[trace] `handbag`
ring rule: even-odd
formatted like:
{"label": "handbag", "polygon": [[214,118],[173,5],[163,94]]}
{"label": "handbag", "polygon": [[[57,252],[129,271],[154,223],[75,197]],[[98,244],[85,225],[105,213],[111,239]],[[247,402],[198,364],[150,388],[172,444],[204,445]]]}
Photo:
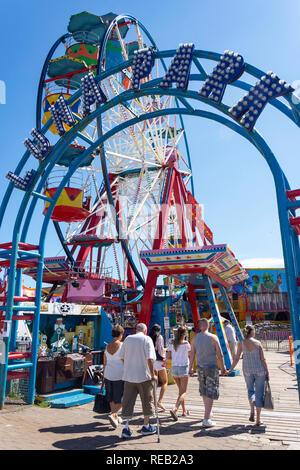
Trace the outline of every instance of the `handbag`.
{"label": "handbag", "polygon": [[93,410],[94,412],[102,414],[109,413],[111,412],[110,406],[106,396],[104,384],[104,380],[103,382],[99,392],[95,397],[94,405]]}
{"label": "handbag", "polygon": [[267,409],[274,409],[274,403],[272,395],[269,381],[266,381],[265,387],[264,400],[264,408]]}

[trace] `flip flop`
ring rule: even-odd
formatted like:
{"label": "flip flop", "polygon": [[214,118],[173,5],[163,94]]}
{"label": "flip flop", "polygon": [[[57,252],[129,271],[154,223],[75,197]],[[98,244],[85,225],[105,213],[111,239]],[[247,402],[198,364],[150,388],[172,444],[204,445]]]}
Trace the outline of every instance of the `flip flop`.
{"label": "flip flop", "polygon": [[163,412],[167,411],[166,410],[164,407],[164,406],[157,404],[158,409],[162,411]]}
{"label": "flip flop", "polygon": [[178,421],[178,417],[173,410],[170,410],[170,413],[174,421]]}

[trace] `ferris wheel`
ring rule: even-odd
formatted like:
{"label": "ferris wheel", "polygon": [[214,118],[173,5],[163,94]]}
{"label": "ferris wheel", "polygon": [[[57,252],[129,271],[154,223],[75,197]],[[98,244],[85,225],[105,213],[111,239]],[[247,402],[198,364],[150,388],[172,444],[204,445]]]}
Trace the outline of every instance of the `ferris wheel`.
{"label": "ferris wheel", "polygon": [[[163,187],[166,182],[168,167],[175,162],[186,189],[192,184],[192,174],[185,133],[181,117],[161,113],[160,117],[144,120],[115,134],[87,158],[68,182],[51,216],[59,239],[72,267],[72,280],[80,275],[99,276],[115,279],[121,286],[132,288],[145,284],[146,276],[139,254],[141,250],[152,249],[162,198]],[[100,17],[84,12],[70,18],[68,32],[53,47],[47,57],[41,76],[37,104],[37,129],[51,118],[50,108],[60,99],[68,100],[81,87],[83,78],[88,72],[94,75],[113,69],[125,61],[132,59],[135,53],[148,47],[156,47],[151,37],[137,20],[127,15],[118,16],[111,14]],[[103,134],[142,114],[176,107],[176,98],[169,96],[152,95],[137,98],[126,103],[116,105],[98,118],[88,123],[79,136],[68,147],[53,169],[44,187],[45,196],[51,198],[72,161]],[[105,76],[100,85],[107,100],[111,100],[131,88],[132,76],[132,66]],[[175,248],[181,245],[179,223],[173,200],[167,224],[164,247]],[[156,59],[152,73],[143,82],[155,81],[160,75],[164,63]],[[73,120],[84,115],[83,103],[78,98],[72,105]],[[65,274],[52,275],[51,269],[46,269],[44,281],[61,284]],[[59,140],[60,130],[53,124],[49,127],[54,145]],[[45,215],[50,204],[46,202],[44,211]],[[27,274],[35,272],[28,269]],[[64,131],[69,129],[66,124]]]}

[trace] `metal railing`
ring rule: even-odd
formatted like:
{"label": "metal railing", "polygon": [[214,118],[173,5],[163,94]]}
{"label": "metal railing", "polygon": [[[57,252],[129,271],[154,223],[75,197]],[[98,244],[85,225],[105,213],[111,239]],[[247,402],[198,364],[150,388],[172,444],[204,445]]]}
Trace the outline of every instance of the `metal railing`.
{"label": "metal railing", "polygon": [[267,325],[264,324],[260,325],[255,325],[255,338],[261,342],[265,350],[289,351],[289,338],[292,334],[290,325],[285,324],[281,324],[273,325],[271,324]]}

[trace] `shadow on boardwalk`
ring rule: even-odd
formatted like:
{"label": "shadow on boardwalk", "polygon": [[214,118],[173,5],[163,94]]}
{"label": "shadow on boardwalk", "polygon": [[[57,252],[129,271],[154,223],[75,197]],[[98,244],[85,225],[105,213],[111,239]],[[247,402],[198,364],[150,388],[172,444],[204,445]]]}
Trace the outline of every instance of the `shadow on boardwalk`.
{"label": "shadow on boardwalk", "polygon": [[[39,430],[42,433],[50,433],[63,435],[78,434],[86,434],[86,436],[76,437],[69,439],[52,442],[55,448],[66,450],[99,450],[118,449],[118,447],[123,446],[126,440],[120,437],[122,426],[116,430],[106,423],[93,422],[84,424],[43,428]],[[199,422],[195,423],[195,420],[174,423],[170,422],[170,418],[160,418],[160,432],[163,443],[164,437],[170,442],[170,436],[181,436],[192,441],[192,439],[201,437],[222,438],[237,436],[243,434],[251,435],[256,434],[260,435],[264,434],[265,427],[257,427],[253,425],[234,425],[223,427],[218,427],[209,429],[199,426]],[[131,420],[131,426],[135,428],[132,437],[129,442],[142,449],[146,438],[140,432],[142,425],[142,419],[139,417]],[[153,434],[152,438],[157,439]]]}

